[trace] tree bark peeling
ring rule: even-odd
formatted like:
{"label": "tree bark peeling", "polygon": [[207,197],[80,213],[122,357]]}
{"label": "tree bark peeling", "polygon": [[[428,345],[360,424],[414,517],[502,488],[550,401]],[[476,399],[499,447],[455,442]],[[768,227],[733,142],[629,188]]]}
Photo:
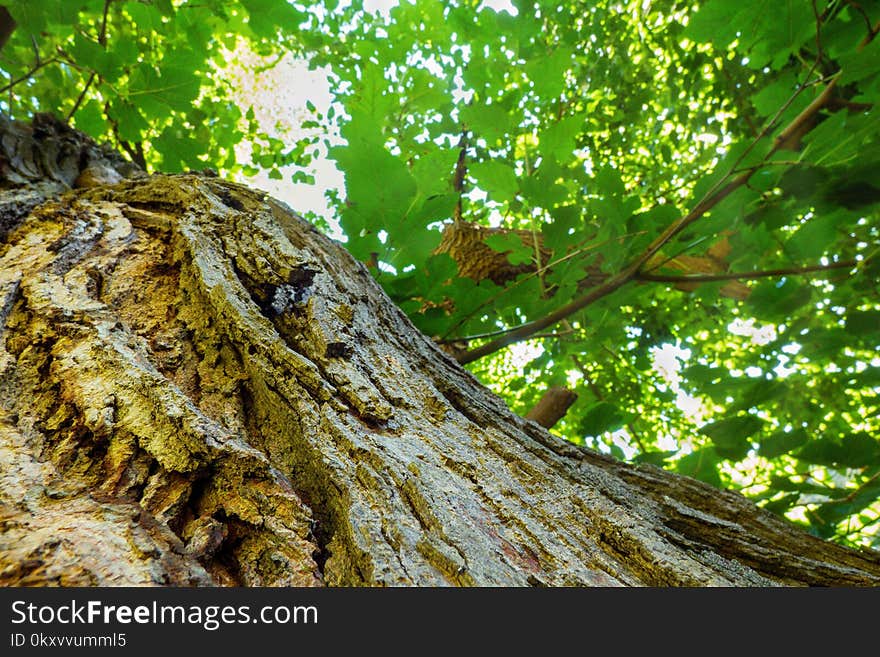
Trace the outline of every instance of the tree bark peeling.
{"label": "tree bark peeling", "polygon": [[[0,247],[0,523],[0,584],[391,585],[875,585],[880,583],[880,557],[819,541],[735,495],[651,467],[626,465],[561,441],[533,422],[518,417],[413,327],[354,259],[285,206],[259,192],[202,173],[144,176],[67,127],[44,119],[38,128],[3,121],[1,206],[15,208],[22,196],[40,201],[21,206]],[[80,178],[89,166],[117,176]]]}

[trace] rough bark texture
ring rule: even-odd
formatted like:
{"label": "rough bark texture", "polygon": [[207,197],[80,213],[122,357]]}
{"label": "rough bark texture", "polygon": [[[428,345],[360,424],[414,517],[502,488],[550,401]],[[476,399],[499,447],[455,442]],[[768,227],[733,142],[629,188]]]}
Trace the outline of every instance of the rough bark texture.
{"label": "rough bark texture", "polygon": [[875,585],[880,583],[880,554],[853,551],[813,538],[738,496],[648,466],[632,467],[558,440],[534,422],[518,417],[415,329],[346,251],[267,195],[203,174],[144,176],[57,122],[42,118],[31,127],[2,120],[0,220],[5,228],[0,254],[0,584],[391,585]]}

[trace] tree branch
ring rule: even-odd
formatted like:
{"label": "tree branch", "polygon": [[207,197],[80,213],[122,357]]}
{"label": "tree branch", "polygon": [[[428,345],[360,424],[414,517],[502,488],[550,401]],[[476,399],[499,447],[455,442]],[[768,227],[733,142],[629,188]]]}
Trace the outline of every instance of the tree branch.
{"label": "tree branch", "polygon": [[[435,340],[436,343],[442,345],[459,343],[492,337],[503,334],[505,329],[479,334],[454,338],[444,338]],[[570,328],[565,330],[545,333],[541,333],[530,336],[534,339],[539,339],[562,338],[574,333],[576,329]]]}
{"label": "tree branch", "polygon": [[[89,89],[97,76],[96,72],[92,71],[87,81],[67,117],[65,122],[69,123],[77,112]],[[112,0],[105,0],[103,10],[102,22],[99,31],[98,38],[98,42],[106,51],[106,44],[108,17],[109,8]]]}
{"label": "tree branch", "polygon": [[802,135],[801,131],[810,119],[823,107],[828,103],[839,79],[839,72],[830,81],[821,94],[814,99],[774,140],[774,145],[768,156],[787,146],[792,139]]}
{"label": "tree branch", "polygon": [[793,268],[787,268],[748,272],[731,272],[711,274],[667,275],[642,272],[637,273],[634,278],[640,281],[677,283],[698,283],[733,280],[745,280],[790,275],[798,275],[838,269],[853,268],[859,264],[855,261],[832,262],[827,265],[817,265]]}
{"label": "tree branch", "polygon": [[552,427],[566,414],[568,409],[577,399],[579,395],[564,387],[550,387],[525,417],[548,429]]}
{"label": "tree branch", "polygon": [[70,123],[70,122],[78,110],[88,91],[96,76],[96,73],[92,72],[90,76],[76,100],[73,107],[68,114],[66,118],[66,123]]}
{"label": "tree branch", "polygon": [[98,37],[98,41],[101,46],[106,48],[106,38],[108,19],[108,14],[110,5],[113,0],[105,0],[103,10],[102,21]]}
{"label": "tree branch", "polygon": [[0,93],[3,93],[11,89],[18,84],[32,77],[37,72],[44,67],[57,61],[58,57],[53,57],[49,59],[41,61],[35,64],[28,72],[16,79],[11,81],[0,89]]}
{"label": "tree branch", "polygon": [[460,355],[457,359],[459,363],[466,364],[495,352],[507,346],[521,341],[550,326],[615,291],[631,280],[631,274],[624,270],[601,285],[594,288],[588,293],[576,299],[542,318],[521,325],[512,329],[509,333],[481,346]]}
{"label": "tree branch", "polygon": [[867,45],[871,43],[878,33],[880,33],[880,20],[874,26],[869,28],[868,32],[862,41],[859,45],[858,50],[859,52],[864,49]]}
{"label": "tree branch", "polygon": [[[467,364],[510,345],[523,340],[567,317],[619,289],[635,278],[644,265],[661,250],[664,245],[735,191],[747,183],[751,176],[763,166],[763,162],[750,167],[722,187],[706,194],[688,214],[669,225],[646,249],[621,271],[602,284],[542,318],[512,328],[507,334],[467,352],[462,353],[457,359],[460,364]],[[797,134],[818,111],[828,102],[839,78],[839,73],[834,75],[824,89],[777,137],[765,156],[764,161],[785,145],[792,136]],[[734,164],[733,171],[737,169],[745,154]]]}
{"label": "tree branch", "polygon": [[453,219],[457,224],[461,221],[463,212],[462,199],[467,171],[468,127],[463,126],[461,136],[458,144],[459,152],[454,174],[453,184],[453,188],[458,197],[454,211]]}

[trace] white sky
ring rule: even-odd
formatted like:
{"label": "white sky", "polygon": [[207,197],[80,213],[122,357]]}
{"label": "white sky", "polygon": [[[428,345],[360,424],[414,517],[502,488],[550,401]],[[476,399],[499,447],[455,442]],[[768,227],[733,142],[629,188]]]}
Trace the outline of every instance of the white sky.
{"label": "white sky", "polygon": [[[230,67],[231,73],[242,81],[239,103],[244,112],[252,103],[257,118],[264,130],[280,139],[293,142],[305,133],[297,126],[310,117],[305,104],[310,101],[322,115],[327,113],[333,99],[325,69],[310,71],[306,62],[290,56],[284,58],[273,68],[255,76],[248,71],[262,62],[241,46],[234,54],[235,63]],[[333,189],[344,192],[344,177],[324,153],[313,161],[308,170],[315,178],[315,185],[291,182],[290,177],[297,168],[289,167],[281,170],[282,180],[271,180],[265,170],[253,177],[240,177],[240,181],[270,193],[301,213],[313,212],[325,218],[332,227],[331,235],[339,240],[343,234],[333,219],[324,194]],[[365,11],[386,15],[399,4],[397,0],[364,0]],[[488,8],[516,15],[517,11],[508,0],[483,0],[480,9]],[[250,145],[243,145],[236,151],[240,161],[250,161]],[[332,144],[340,141],[331,136]]]}
{"label": "white sky", "polygon": [[[306,106],[310,101],[319,113],[326,114],[333,100],[326,73],[323,69],[309,70],[307,63],[290,56],[283,58],[274,68],[255,75],[250,71],[260,61],[241,46],[234,54],[238,64],[232,66],[231,74],[242,79],[241,92],[238,101],[244,113],[252,103],[256,119],[267,133],[291,144],[308,132],[300,128],[300,124],[312,117]],[[343,175],[323,152],[322,155],[314,159],[307,171],[315,176],[315,184],[292,183],[290,177],[298,168],[289,166],[280,170],[284,178],[277,180],[270,179],[266,169],[253,177],[239,176],[240,181],[263,190],[278,198],[300,213],[313,212],[330,221],[331,214],[324,195],[326,190],[335,189],[342,191],[344,187]],[[243,144],[236,150],[239,161],[245,163],[250,161],[251,144]],[[339,142],[330,134],[331,142]]]}

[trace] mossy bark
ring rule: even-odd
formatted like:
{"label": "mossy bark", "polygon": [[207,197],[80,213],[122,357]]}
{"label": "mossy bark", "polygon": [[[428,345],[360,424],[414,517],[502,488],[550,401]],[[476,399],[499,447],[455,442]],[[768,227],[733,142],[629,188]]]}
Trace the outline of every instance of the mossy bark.
{"label": "mossy bark", "polygon": [[558,440],[534,422],[518,417],[416,329],[344,249],[267,195],[204,173],[145,176],[90,141],[45,116],[29,127],[0,118],[0,228],[0,585],[134,585],[875,585],[880,583],[880,554],[853,551],[816,539],[736,495],[647,466],[630,466]]}

